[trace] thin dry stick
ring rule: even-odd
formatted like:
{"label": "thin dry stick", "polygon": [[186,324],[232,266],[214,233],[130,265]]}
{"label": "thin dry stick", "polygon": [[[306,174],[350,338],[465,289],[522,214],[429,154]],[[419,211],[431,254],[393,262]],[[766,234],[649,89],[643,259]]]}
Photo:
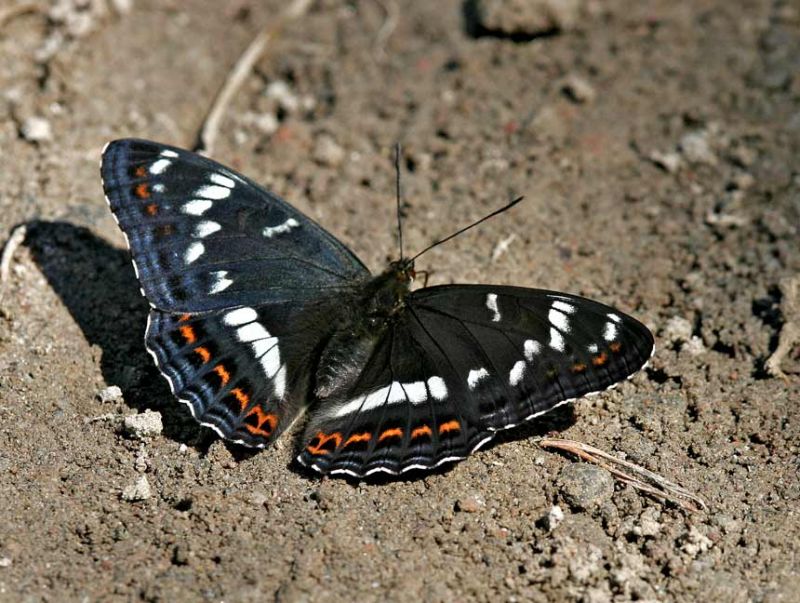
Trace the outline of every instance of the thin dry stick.
{"label": "thin dry stick", "polygon": [[386,43],[396,28],[399,20],[399,9],[395,0],[378,0],[386,15],[385,19],[376,36],[375,41],[373,46],[375,53],[381,57],[385,57],[385,47]]}
{"label": "thin dry stick", "polygon": [[33,1],[21,2],[15,5],[0,9],[0,28],[7,22],[20,15],[31,12],[44,12],[45,8],[41,2]]}
{"label": "thin dry stick", "polygon": [[15,251],[23,242],[27,233],[27,228],[25,224],[20,224],[13,229],[4,247],[0,261],[0,286],[4,286],[9,277],[10,267]]}
{"label": "thin dry stick", "polygon": [[[706,510],[706,505],[702,499],[680,486],[669,481],[665,478],[633,463],[617,458],[595,447],[573,440],[544,438],[538,442],[539,446],[546,449],[551,448],[566,451],[605,469],[620,480],[642,491],[657,497],[671,501],[685,509],[692,511]],[[627,472],[614,466],[623,466]]]}
{"label": "thin dry stick", "polygon": [[796,342],[800,342],[800,275],[795,275],[781,280],[779,285],[782,293],[781,309],[784,320],[784,324],[781,330],[777,347],[765,364],[766,371],[771,375],[788,381],[788,377],[780,367],[781,362],[789,353]]}
{"label": "thin dry stick", "polygon": [[223,86],[217,95],[204,122],[199,135],[195,150],[206,155],[212,155],[220,125],[226,111],[234,96],[251,72],[254,65],[265,51],[271,41],[280,34],[281,30],[291,21],[300,17],[306,13],[312,0],[294,0],[278,18],[265,28],[255,37],[229,73]]}

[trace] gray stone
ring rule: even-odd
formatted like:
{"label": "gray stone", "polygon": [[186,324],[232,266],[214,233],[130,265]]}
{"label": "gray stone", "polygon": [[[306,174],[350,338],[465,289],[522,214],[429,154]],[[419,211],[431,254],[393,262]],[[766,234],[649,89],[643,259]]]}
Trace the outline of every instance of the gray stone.
{"label": "gray stone", "polygon": [[609,472],[593,465],[580,463],[575,463],[566,466],[561,472],[559,479],[560,495],[569,506],[575,509],[589,510],[595,508],[610,499],[614,491],[614,481]]}
{"label": "gray stone", "polygon": [[143,413],[126,417],[124,418],[123,428],[126,434],[139,439],[143,439],[159,435],[163,432],[163,426],[161,414],[156,411],[147,410]]}

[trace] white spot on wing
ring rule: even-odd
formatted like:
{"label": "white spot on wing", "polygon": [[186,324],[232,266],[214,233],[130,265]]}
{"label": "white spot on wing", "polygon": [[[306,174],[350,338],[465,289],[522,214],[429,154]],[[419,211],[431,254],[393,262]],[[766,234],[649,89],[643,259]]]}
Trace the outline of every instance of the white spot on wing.
{"label": "white spot on wing", "polygon": [[618,328],[616,323],[610,321],[605,324],[603,333],[603,337],[606,341],[610,342],[614,341],[617,337],[618,333]]}
{"label": "white spot on wing", "polygon": [[430,391],[432,397],[438,400],[444,400],[447,396],[447,388],[443,379],[437,376],[432,376],[427,381],[428,387]]}
{"label": "white spot on wing", "polygon": [[406,395],[404,391],[401,383],[396,381],[391,384],[388,393],[387,403],[395,403],[404,401],[406,399]]}
{"label": "white spot on wing", "polygon": [[492,320],[494,322],[499,322],[501,319],[501,314],[498,307],[497,300],[497,294],[491,293],[487,294],[486,301],[486,307],[493,313]]}
{"label": "white spot on wing", "polygon": [[255,341],[251,344],[255,353],[256,357],[260,359],[263,356],[271,349],[277,346],[278,342],[278,338],[274,337],[269,338]]}
{"label": "white spot on wing", "polygon": [[231,189],[223,186],[215,185],[206,185],[197,190],[195,194],[200,197],[208,199],[217,200],[227,198],[231,193]]}
{"label": "white spot on wing", "polygon": [[427,389],[424,382],[420,381],[404,384],[402,384],[409,401],[413,404],[419,404],[427,400]]}
{"label": "white spot on wing", "polygon": [[214,279],[214,281],[209,291],[210,294],[215,294],[220,292],[224,290],[234,282],[232,280],[227,278],[228,271],[222,271],[216,271],[211,273]]}
{"label": "white spot on wing", "polygon": [[273,381],[275,395],[278,399],[282,399],[284,395],[285,391],[286,379],[286,367],[284,364],[278,372]]}
{"label": "white spot on wing", "polygon": [[327,415],[334,417],[341,417],[359,411],[371,410],[387,404],[397,404],[407,401],[416,406],[428,400],[428,391],[433,398],[443,400],[447,395],[446,385],[441,377],[433,376],[426,383],[422,381],[403,383],[395,381],[389,385],[348,401]]}
{"label": "white spot on wing", "polygon": [[268,238],[270,238],[275,235],[282,234],[288,232],[292,229],[300,226],[299,222],[293,218],[290,218],[281,224],[273,227],[265,227],[262,231],[262,235]]}
{"label": "white spot on wing", "polygon": [[607,316],[610,320],[616,323],[620,323],[621,321],[621,317],[616,314],[612,313],[608,313]]}
{"label": "white spot on wing", "polygon": [[163,193],[165,190],[165,185],[162,183],[157,183],[152,186],[153,193],[154,192],[159,193]]}
{"label": "white spot on wing", "polygon": [[171,160],[162,158],[157,160],[150,166],[149,171],[152,174],[157,175],[161,174],[170,166],[172,162]]}
{"label": "white spot on wing", "polygon": [[213,221],[207,220],[202,222],[197,225],[195,231],[194,236],[198,238],[204,238],[220,230],[222,226],[218,223]]}
{"label": "white spot on wing", "polygon": [[200,256],[204,253],[205,249],[203,244],[199,242],[194,242],[188,247],[184,257],[184,261],[186,264],[190,264],[197,260]]}
{"label": "white spot on wing", "polygon": [[258,318],[258,314],[253,308],[247,307],[243,307],[227,312],[222,321],[229,326],[237,326],[252,322]]}
{"label": "white spot on wing", "polygon": [[252,322],[237,328],[237,338],[242,342],[252,342],[263,339],[267,339],[271,336],[259,322]]}
{"label": "white spot on wing", "polygon": [[532,362],[535,355],[539,354],[541,350],[541,344],[537,341],[528,339],[524,343],[524,353],[525,357],[528,362]]}
{"label": "white spot on wing", "polygon": [[510,385],[515,386],[519,384],[522,380],[524,373],[526,365],[525,361],[519,360],[521,361],[516,362],[512,368],[509,375],[509,381]]}
{"label": "white spot on wing", "polygon": [[550,339],[549,346],[553,349],[557,351],[563,352],[565,348],[565,343],[562,335],[560,331],[555,328],[550,328]]}
{"label": "white spot on wing", "polygon": [[200,216],[212,206],[212,201],[204,199],[196,199],[188,202],[182,206],[182,212],[191,215]]}
{"label": "white spot on wing", "polygon": [[594,354],[598,352],[598,345],[594,343],[587,345],[587,351]]}
{"label": "white spot on wing", "polygon": [[178,153],[174,151],[168,149],[164,149],[160,154],[161,157],[176,158],[178,157]]}
{"label": "white spot on wing", "polygon": [[235,181],[228,177],[218,173],[212,173],[209,178],[213,183],[229,188],[233,188],[235,185]]}
{"label": "white spot on wing", "polygon": [[277,345],[273,345],[260,359],[261,364],[267,377],[271,378],[277,374],[281,367],[279,347]]}
{"label": "white spot on wing", "polygon": [[548,314],[548,319],[551,325],[555,327],[561,331],[565,333],[569,333],[570,329],[567,315],[564,313],[552,307]]}
{"label": "white spot on wing", "polygon": [[560,300],[553,302],[551,307],[562,312],[566,314],[573,314],[576,310],[575,306],[569,303]]}
{"label": "white spot on wing", "polygon": [[489,375],[488,371],[484,368],[470,370],[467,380],[468,386],[470,390],[474,390],[480,381],[485,378]]}

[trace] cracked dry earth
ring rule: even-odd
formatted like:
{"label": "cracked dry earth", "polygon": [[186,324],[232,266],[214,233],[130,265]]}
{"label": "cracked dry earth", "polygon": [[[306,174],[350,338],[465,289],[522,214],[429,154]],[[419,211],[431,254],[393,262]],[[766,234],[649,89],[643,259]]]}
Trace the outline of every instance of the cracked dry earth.
{"label": "cracked dry earth", "polygon": [[[613,304],[645,321],[656,334],[658,349],[649,369],[617,388],[506,434],[502,441],[443,471],[396,481],[321,480],[292,466],[291,436],[259,455],[227,446],[192,422],[153,367],[141,341],[147,312],[118,230],[103,199],[97,167],[101,147],[110,138],[136,135],[190,148],[217,89],[250,39],[283,7],[279,2],[188,0],[9,2],[0,5],[0,231],[27,224],[27,236],[14,255],[3,291],[0,329],[0,597],[2,601],[238,601],[415,600],[438,601],[753,601],[775,603],[800,600],[799,513],[800,362],[796,345],[781,364],[787,380],[771,378],[763,369],[784,323],[779,282],[800,272],[800,8],[796,2],[772,0],[631,0],[566,2],[542,19],[552,2],[317,1],[274,42],[228,107],[213,156],[279,193],[343,240],[374,270],[394,251],[392,144],[404,143],[407,246],[413,250],[488,212],[514,193],[527,199],[511,213],[428,254],[422,267],[433,271],[431,283],[489,282],[565,290]],[[709,510],[693,514],[614,483],[605,472],[539,449],[532,437],[553,431],[633,460],[704,497]]]}

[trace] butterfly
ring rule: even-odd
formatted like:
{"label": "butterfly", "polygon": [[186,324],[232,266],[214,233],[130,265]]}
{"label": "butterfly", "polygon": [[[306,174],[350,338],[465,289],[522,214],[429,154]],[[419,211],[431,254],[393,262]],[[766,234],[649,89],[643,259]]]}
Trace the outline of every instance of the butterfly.
{"label": "butterfly", "polygon": [[323,474],[344,474],[360,478],[378,472],[398,474],[414,469],[427,470],[465,458],[503,430],[534,419],[578,397],[607,389],[644,367],[654,349],[654,337],[642,323],[603,303],[560,292],[501,285],[439,285],[410,290],[415,277],[414,260],[401,256],[376,277],[347,247],[310,218],[241,174],[202,156],[170,146],[133,138],[111,141],[102,152],[101,176],[107,201],[128,242],[140,288],[151,306],[144,344],[180,402],[186,404],[195,419],[229,441],[263,449],[306,413],[307,417],[296,460]]}

